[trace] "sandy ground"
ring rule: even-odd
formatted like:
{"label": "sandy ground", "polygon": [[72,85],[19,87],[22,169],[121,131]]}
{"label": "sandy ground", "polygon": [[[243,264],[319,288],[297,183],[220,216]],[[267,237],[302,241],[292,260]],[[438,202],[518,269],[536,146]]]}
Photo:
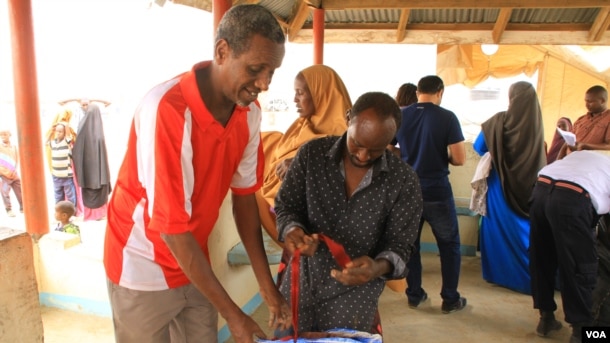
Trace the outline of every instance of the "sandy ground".
{"label": "sandy ground", "polygon": [[111,318],[85,314],[48,307],[41,307],[44,331],[44,343],[107,343],[114,342],[114,332]]}

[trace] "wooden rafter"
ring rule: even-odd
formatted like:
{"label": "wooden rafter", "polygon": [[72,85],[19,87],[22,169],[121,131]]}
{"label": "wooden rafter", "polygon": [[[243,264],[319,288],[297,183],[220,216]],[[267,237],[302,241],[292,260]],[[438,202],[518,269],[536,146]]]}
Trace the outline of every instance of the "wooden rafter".
{"label": "wooden rafter", "polygon": [[589,32],[588,41],[599,41],[605,32],[608,28],[610,24],[610,7],[602,7],[599,12],[593,23]]}
{"label": "wooden rafter", "polygon": [[176,4],[178,4],[192,7],[200,9],[209,12],[213,11],[212,10],[212,0],[171,0]]}
{"label": "wooden rafter", "polygon": [[296,37],[303,26],[309,15],[310,11],[310,6],[308,1],[302,0],[297,0],[293,9],[293,12],[291,16],[292,19],[289,21],[288,34],[288,38],[291,42],[293,38]]}
{"label": "wooden rafter", "polygon": [[260,0],[233,0],[233,6],[247,4],[258,4],[262,1]]}
{"label": "wooden rafter", "polygon": [[[455,24],[449,23],[440,24],[428,23],[412,23],[408,25],[409,31],[492,31],[494,27],[494,23],[459,23]],[[514,24],[508,23],[504,32],[513,31],[548,31],[552,32],[561,31],[580,31],[587,32],[591,26],[587,24],[530,24],[522,23]],[[396,24],[388,23],[325,23],[326,30],[331,30],[335,29],[344,30],[383,30],[392,29],[396,30]],[[312,25],[308,23],[301,28],[311,29]]]}
{"label": "wooden rafter", "polygon": [[457,9],[505,8],[593,8],[610,4],[609,0],[385,0],[381,1],[377,0],[324,0],[322,3],[323,8],[327,10],[366,9],[378,8],[397,9],[403,8],[418,9],[444,9],[448,8]]}
{"label": "wooden rafter", "polygon": [[501,37],[504,32],[509,21],[511,16],[512,10],[511,8],[502,8],[500,11],[492,32],[492,38],[493,42],[497,44],[500,43]]}
{"label": "wooden rafter", "polygon": [[410,13],[410,9],[402,9],[401,12],[396,34],[397,38],[395,41],[400,42],[405,38],[406,34],[406,28],[408,21]]}

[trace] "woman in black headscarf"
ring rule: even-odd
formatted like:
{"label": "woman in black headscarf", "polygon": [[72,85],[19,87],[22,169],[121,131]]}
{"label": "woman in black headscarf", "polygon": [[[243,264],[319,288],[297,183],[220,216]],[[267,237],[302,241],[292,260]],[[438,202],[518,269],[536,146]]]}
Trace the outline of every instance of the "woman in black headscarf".
{"label": "woman in black headscarf", "polygon": [[84,220],[98,220],[103,218],[106,214],[106,205],[108,200],[108,196],[111,191],[111,185],[109,167],[101,114],[99,107],[94,104],[89,104],[86,111],[85,117],[81,119],[77,133],[77,137],[72,152],[74,165],[74,169],[78,183],[82,191],[82,198],[84,206]]}
{"label": "woman in black headscarf", "polygon": [[483,278],[488,281],[527,294],[531,293],[528,250],[529,246],[529,226],[528,201],[539,170],[546,164],[546,155],[544,147],[544,136],[541,111],[536,92],[530,83],[521,81],[513,84],[509,90],[509,105],[507,111],[499,112],[482,124],[482,131],[474,143],[474,148],[481,156],[489,151],[492,161],[492,166],[487,179],[488,186],[486,203],[487,213],[481,220],[481,232],[480,241]]}

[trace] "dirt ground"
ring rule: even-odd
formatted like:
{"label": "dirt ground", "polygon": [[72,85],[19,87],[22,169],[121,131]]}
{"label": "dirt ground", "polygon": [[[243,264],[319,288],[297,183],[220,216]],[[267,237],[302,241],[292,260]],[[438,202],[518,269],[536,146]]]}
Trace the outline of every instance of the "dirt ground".
{"label": "dirt ground", "polygon": [[114,342],[114,332],[111,318],[85,314],[48,307],[41,307],[44,331],[44,343],[110,343]]}

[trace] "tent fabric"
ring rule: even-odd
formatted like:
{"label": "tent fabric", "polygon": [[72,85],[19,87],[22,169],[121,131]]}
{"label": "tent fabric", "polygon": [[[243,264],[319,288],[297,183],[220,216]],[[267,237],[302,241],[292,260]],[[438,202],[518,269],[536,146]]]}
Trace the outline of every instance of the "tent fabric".
{"label": "tent fabric", "polygon": [[485,55],[482,51],[479,45],[438,45],[437,50],[437,71],[439,76],[443,79],[446,86],[453,84],[461,83],[471,88],[484,81],[491,76],[498,78],[504,78],[518,75],[522,73],[530,77],[541,67],[544,61],[545,54],[541,51],[533,47],[521,45],[500,46],[497,52],[490,56]]}
{"label": "tent fabric", "polygon": [[550,143],[555,131],[555,124],[560,117],[568,117],[574,122],[578,117],[586,112],[584,104],[584,95],[587,89],[594,85],[608,86],[602,74],[597,75],[583,70],[572,63],[568,57],[564,58],[555,54],[550,53],[543,48],[526,45],[500,45],[497,52],[491,56],[484,55],[479,45],[437,45],[437,74],[443,79],[445,86],[460,84],[473,88],[491,76],[498,78],[504,78],[518,75],[522,73],[531,77],[538,71],[538,82],[536,88],[542,110],[545,136],[545,141]]}

